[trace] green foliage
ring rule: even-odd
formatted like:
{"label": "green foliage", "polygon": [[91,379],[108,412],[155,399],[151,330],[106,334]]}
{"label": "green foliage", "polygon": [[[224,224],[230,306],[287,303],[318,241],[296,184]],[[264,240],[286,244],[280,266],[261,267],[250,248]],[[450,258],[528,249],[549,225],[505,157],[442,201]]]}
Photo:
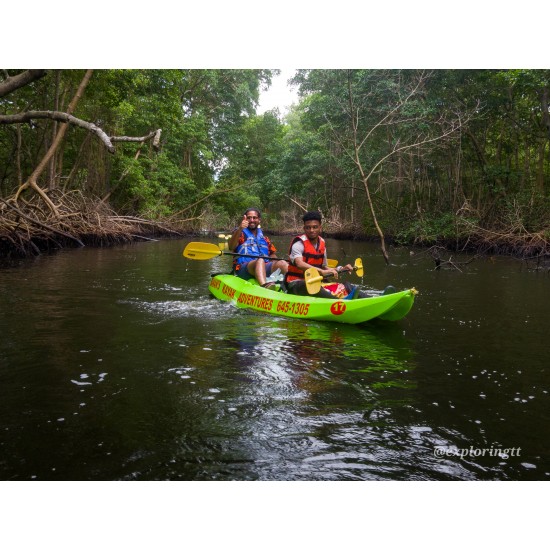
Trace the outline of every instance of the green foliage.
{"label": "green foliage", "polygon": [[282,200],[291,195],[298,195],[305,198],[308,202],[323,198],[317,193],[324,179],[326,164],[328,160],[324,149],[318,135],[312,133],[294,132],[287,136],[278,164],[266,179],[267,188],[265,191],[270,200]]}
{"label": "green foliage", "polygon": [[456,216],[452,213],[434,213],[425,215],[421,217],[415,217],[404,224],[394,238],[398,244],[415,244],[430,245],[442,241],[447,241],[454,240],[461,237],[463,232],[462,225],[458,221]]}
{"label": "green foliage", "polygon": [[231,194],[225,193],[217,195],[213,198],[211,202],[218,213],[225,213],[228,221],[225,230],[229,230],[235,227],[237,223],[242,217],[243,213],[247,208],[254,207],[260,208],[264,213],[266,204],[259,195],[257,186],[250,187],[248,186],[239,186],[238,182],[233,182],[235,189]]}
{"label": "green foliage", "polygon": [[[522,227],[527,231],[547,231],[550,208],[549,201],[550,161],[549,154],[550,126],[547,100],[550,93],[550,70],[299,70],[294,78],[301,100],[283,121],[277,111],[255,115],[260,89],[269,86],[274,70],[163,69],[133,70],[96,70],[74,115],[95,123],[111,136],[144,136],[161,127],[161,151],[153,151],[151,144],[117,143],[115,155],[109,155],[96,137],[79,128],[71,127],[55,160],[55,185],[100,196],[110,193],[110,202],[120,211],[159,218],[178,212],[213,225],[233,225],[245,208],[254,204],[266,211],[270,221],[282,220],[295,203],[337,214],[339,223],[357,226],[368,234],[376,233],[366,198],[365,185],[354,159],[354,139],[358,139],[358,158],[364,170],[380,226],[403,242],[429,242],[458,238],[466,225],[458,223],[464,217],[488,227]],[[0,194],[6,198],[18,189],[18,167],[24,181],[40,161],[52,140],[52,121],[40,120],[19,126],[0,125]],[[84,74],[84,70],[52,70],[47,76],[0,100],[0,115],[30,110],[65,110]],[[441,141],[436,136],[460,123],[461,127]],[[41,185],[52,185],[45,173]]]}

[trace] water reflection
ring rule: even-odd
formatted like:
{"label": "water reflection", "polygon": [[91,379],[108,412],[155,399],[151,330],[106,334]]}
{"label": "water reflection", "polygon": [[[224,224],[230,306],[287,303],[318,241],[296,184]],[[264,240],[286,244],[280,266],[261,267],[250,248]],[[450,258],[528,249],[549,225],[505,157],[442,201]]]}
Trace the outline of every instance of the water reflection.
{"label": "water reflection", "polygon": [[[221,407],[225,411],[226,417],[241,435],[233,443],[246,458],[248,476],[258,479],[356,479],[362,475],[369,477],[379,466],[379,456],[368,468],[364,463],[366,446],[371,446],[373,441],[368,432],[360,429],[362,424],[372,429],[372,424],[379,422],[393,404],[408,402],[407,392],[414,388],[409,371],[414,368],[411,347],[400,329],[385,330],[387,326],[369,329],[274,318],[239,311],[226,323],[213,348],[205,350],[198,345],[186,349],[186,354],[194,355],[194,363],[207,364],[201,358],[207,351],[210,364],[222,369],[226,377],[218,398],[223,395],[224,402]],[[340,455],[340,440],[347,449],[345,461]]]}
{"label": "water reflection", "polygon": [[[224,257],[205,263],[181,264],[182,243],[171,241],[105,250],[71,251],[0,272],[0,476],[4,479],[285,479],[297,480],[434,479],[550,479],[549,422],[550,381],[544,345],[549,330],[546,297],[549,278],[512,270],[509,266],[476,264],[467,273],[433,272],[433,267],[411,266],[407,255],[392,254],[398,267],[385,268],[374,249],[364,243],[345,243],[351,258],[362,256],[367,269],[365,280],[374,288],[419,286],[421,293],[410,316],[400,322],[350,326],[268,316],[244,310],[208,297],[209,272],[226,270],[230,262]],[[435,447],[522,447],[521,458],[434,456]]]}
{"label": "water reflection", "polygon": [[454,421],[452,409],[442,409],[431,395],[440,388],[425,379],[424,368],[420,373],[415,343],[407,334],[408,324],[373,323],[363,326],[335,325],[272,317],[233,308],[227,303],[200,300],[148,303],[145,308],[153,317],[185,319],[194,328],[177,340],[180,367],[170,370],[179,377],[177,384],[188,384],[194,391],[185,393],[185,410],[201,408],[200,419],[191,431],[216,432],[212,437],[193,438],[192,446],[186,435],[170,460],[186,468],[198,453],[209,466],[190,475],[203,479],[335,479],[445,479],[512,478],[516,464],[491,460],[461,460],[434,457],[435,447],[464,447],[474,442],[489,444]]}

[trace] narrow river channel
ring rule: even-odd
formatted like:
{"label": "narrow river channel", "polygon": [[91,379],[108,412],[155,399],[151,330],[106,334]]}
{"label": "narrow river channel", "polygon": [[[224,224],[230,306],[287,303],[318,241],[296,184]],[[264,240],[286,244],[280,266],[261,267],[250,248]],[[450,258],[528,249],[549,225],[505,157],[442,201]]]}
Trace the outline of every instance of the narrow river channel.
{"label": "narrow river channel", "polygon": [[[415,287],[420,291],[413,309],[403,321],[349,326],[270,316],[243,310],[211,298],[207,289],[211,272],[229,271],[231,260],[227,256],[208,261],[192,261],[181,257],[188,240],[143,243],[107,249],[66,250],[0,269],[0,480],[550,480],[550,365],[548,361],[550,274],[530,271],[521,262],[507,258],[477,258],[461,270],[434,270],[434,263],[421,250],[391,249],[392,266],[386,267],[375,244],[329,240],[329,256],[351,263],[360,256],[365,266],[364,286],[379,289],[391,284],[399,289]],[[288,238],[274,238],[279,251],[285,250]]]}

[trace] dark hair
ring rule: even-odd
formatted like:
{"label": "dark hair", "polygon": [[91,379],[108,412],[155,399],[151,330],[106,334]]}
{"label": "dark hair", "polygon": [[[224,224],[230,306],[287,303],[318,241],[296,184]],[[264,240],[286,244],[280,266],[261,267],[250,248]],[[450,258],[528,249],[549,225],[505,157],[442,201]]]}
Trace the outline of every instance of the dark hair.
{"label": "dark hair", "polygon": [[261,213],[259,209],[255,208],[248,208],[244,213],[243,215],[245,216],[250,212],[252,211],[257,212],[259,218],[261,218]]}
{"label": "dark hair", "polygon": [[322,218],[320,212],[316,211],[308,211],[310,212],[306,212],[302,218],[302,219],[304,223],[311,220],[315,220],[320,222],[321,224]]}

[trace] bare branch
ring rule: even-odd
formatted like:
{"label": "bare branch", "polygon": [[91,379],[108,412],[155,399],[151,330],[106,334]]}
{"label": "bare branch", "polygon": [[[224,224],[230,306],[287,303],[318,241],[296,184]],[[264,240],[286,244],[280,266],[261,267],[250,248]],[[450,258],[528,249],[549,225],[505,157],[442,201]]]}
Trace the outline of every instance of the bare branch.
{"label": "bare branch", "polygon": [[0,124],[15,124],[27,122],[37,119],[50,119],[72,124],[78,126],[96,134],[105,145],[110,153],[114,153],[115,149],[109,137],[103,130],[94,124],[77,118],[65,112],[53,111],[30,111],[11,115],[0,115]]}
{"label": "bare branch", "polygon": [[285,194],[284,196],[286,197],[300,208],[305,212],[307,212],[307,208],[305,207],[296,200],[291,197],[290,196]]}
{"label": "bare branch", "polygon": [[387,120],[395,113],[401,109],[402,109],[417,92],[420,86],[424,80],[424,73],[422,73],[419,78],[416,84],[406,97],[395,105],[393,109],[388,112],[385,116],[368,131],[358,147],[360,150],[364,144],[378,127],[385,125]]}
{"label": "bare branch", "polygon": [[402,152],[412,148],[418,147],[425,144],[436,142],[452,134],[462,127],[465,121],[462,121],[459,116],[457,124],[453,123],[450,127],[434,137],[422,139],[422,138],[414,142],[399,147],[399,140],[390,152],[379,160],[372,168],[366,176],[367,180],[371,177],[375,170],[389,158],[399,152]]}
{"label": "bare branch", "polygon": [[37,119],[49,119],[71,124],[85,129],[97,135],[104,144],[110,153],[115,153],[115,148],[112,142],[138,142],[142,143],[151,139],[153,140],[153,149],[158,150],[160,146],[160,142],[161,128],[151,132],[148,135],[140,137],[116,136],[109,137],[101,128],[94,124],[75,117],[65,112],[53,111],[29,111],[27,112],[11,115],[0,115],[0,124],[16,124],[28,122]]}
{"label": "bare branch", "polygon": [[[0,97],[3,97],[16,90],[27,85],[32,82],[41,78],[46,75],[46,70],[40,69],[31,69],[12,77],[8,76],[3,82],[0,82]],[[8,74],[5,71],[4,74]]]}
{"label": "bare branch", "polygon": [[111,141],[116,142],[138,142],[142,143],[151,139],[152,139],[153,148],[157,151],[160,147],[160,141],[161,129],[157,129],[149,133],[148,135],[140,137],[122,136],[111,136]]}

